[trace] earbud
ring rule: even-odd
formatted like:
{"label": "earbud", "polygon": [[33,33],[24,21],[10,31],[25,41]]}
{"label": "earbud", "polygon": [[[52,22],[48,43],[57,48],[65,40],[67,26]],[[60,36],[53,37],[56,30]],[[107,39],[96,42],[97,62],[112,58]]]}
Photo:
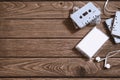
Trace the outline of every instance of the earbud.
{"label": "earbud", "polygon": [[106,59],[104,58],[100,58],[99,56],[94,59],[98,62],[100,62]]}
{"label": "earbud", "polygon": [[[105,62],[104,61],[104,66],[106,69],[110,69],[111,67],[111,65],[107,63],[108,58],[110,58],[119,53],[120,53],[120,50],[116,50],[116,51],[109,52],[106,56],[105,58],[100,58],[99,56],[94,59],[98,62],[100,62],[104,60]],[[114,53],[114,54],[113,55],[113,53]]]}
{"label": "earbud", "polygon": [[109,57],[106,57],[105,60],[104,66],[106,69],[110,69],[111,65],[107,63],[107,58]]}
{"label": "earbud", "polygon": [[100,62],[101,57],[100,59],[100,57],[96,57],[95,60],[98,62]]}
{"label": "earbud", "polygon": [[111,65],[107,63],[107,57],[105,58],[100,58],[99,56],[94,59],[98,62],[102,62],[101,61],[105,60],[104,66],[106,69],[110,69]]}
{"label": "earbud", "polygon": [[112,68],[111,67],[111,65],[109,64],[105,64],[104,67],[108,69]]}

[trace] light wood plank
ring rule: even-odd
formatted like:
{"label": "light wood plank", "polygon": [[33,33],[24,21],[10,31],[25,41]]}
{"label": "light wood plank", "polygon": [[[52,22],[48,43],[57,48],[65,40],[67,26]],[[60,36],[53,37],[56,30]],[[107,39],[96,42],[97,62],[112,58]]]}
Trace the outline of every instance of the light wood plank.
{"label": "light wood plank", "polygon": [[[0,57],[83,57],[83,55],[74,48],[76,45],[81,39],[0,39]],[[101,56],[104,57],[107,53],[111,51],[120,49],[120,46],[118,45],[112,44],[111,41],[107,41],[103,46],[98,52],[97,56]],[[120,57],[119,53],[118,55],[114,56],[115,57]]]}
{"label": "light wood plank", "polygon": [[[51,20],[47,19],[43,19],[41,20],[0,20],[0,38],[82,38],[95,26],[93,25],[89,25],[84,28],[80,30],[79,28],[77,31],[73,25],[72,21],[69,19],[53,19]],[[101,22],[102,23],[96,26],[104,32],[108,31],[107,29],[106,31],[105,25],[103,25],[104,20]]]}
{"label": "light wood plank", "polygon": [[0,58],[0,77],[4,77],[6,76],[13,77],[17,76],[25,77],[29,76],[34,77],[34,76],[39,77],[47,77],[45,76],[52,77],[118,77],[120,76],[119,71],[120,73],[120,59],[118,58],[112,58],[107,61],[112,65],[112,68],[108,70],[104,70],[103,67],[102,63],[98,63],[90,61],[83,60],[85,59],[83,58]]}
{"label": "light wood plank", "polygon": [[[13,1],[11,2],[0,2],[0,18],[68,18],[70,13],[71,13],[71,11],[73,7],[73,6],[77,6],[81,7],[85,5],[88,1],[44,1],[38,2],[40,1],[33,1],[35,2],[31,1],[30,3],[30,1],[26,2],[19,2]],[[120,7],[119,3],[120,4],[119,0],[117,1],[110,1],[109,6],[108,4],[109,9],[116,10],[117,10],[117,6],[118,7],[120,8]],[[101,8],[102,12],[103,10],[103,6],[105,1],[92,1],[97,7]],[[102,14],[102,18],[105,18],[106,16]],[[107,13],[107,17],[109,15],[111,15],[111,13]]]}

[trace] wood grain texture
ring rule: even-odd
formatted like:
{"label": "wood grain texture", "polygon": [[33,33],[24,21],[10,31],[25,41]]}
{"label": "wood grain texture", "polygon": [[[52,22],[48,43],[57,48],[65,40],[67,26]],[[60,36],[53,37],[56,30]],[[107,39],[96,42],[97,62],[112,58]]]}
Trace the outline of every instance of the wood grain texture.
{"label": "wood grain texture", "polygon": [[102,80],[100,79],[105,80],[120,80],[120,78],[1,78],[0,80]]}
{"label": "wood grain texture", "polygon": [[[80,30],[75,29],[75,27],[73,25],[72,21],[69,19],[52,19],[52,20],[47,19],[43,19],[41,20],[0,20],[0,38],[82,38],[95,26],[93,25],[89,25],[84,28]],[[102,30],[102,31],[106,33],[107,30],[106,29],[104,24],[104,20],[102,20],[101,24],[97,25],[98,28]],[[109,33],[108,35],[110,35]]]}
{"label": "wood grain texture", "polygon": [[112,68],[108,70],[104,70],[103,67],[102,63],[96,63],[91,61],[87,61],[82,58],[5,58],[0,58],[0,77],[4,77],[6,76],[13,77],[17,77],[17,76],[21,77],[25,77],[29,76],[34,77],[34,76],[39,77],[55,77],[53,76],[60,77],[94,77],[120,77],[120,59],[118,58],[112,58],[107,61],[112,65]]}
{"label": "wood grain texture", "polygon": [[[81,7],[85,5],[88,1],[48,1],[50,2],[46,1],[36,1],[32,2],[34,1],[29,2],[31,1],[25,2],[17,2],[11,1],[13,2],[0,2],[0,17],[3,18],[68,18],[70,13],[71,13],[71,11],[73,7],[73,6],[77,6]],[[120,2],[118,1],[111,1],[108,6],[110,8],[108,9],[117,10],[117,8],[120,8],[120,4],[119,6]],[[92,1],[99,9],[100,7],[103,12],[103,6],[105,1]],[[105,18],[106,16],[102,14],[102,18]],[[107,17],[109,15],[111,15],[111,13],[107,13]]]}
{"label": "wood grain texture", "polygon": [[[89,25],[87,27],[83,29],[78,31],[74,29],[72,21],[69,18],[69,16],[72,11],[73,6],[77,6],[81,7],[90,1],[52,1],[32,0],[26,1],[28,0],[25,1],[7,1],[0,2],[0,80],[55,80],[89,80],[120,80],[120,56],[119,54],[108,60],[108,61],[112,66],[113,67],[109,70],[105,70],[103,67],[103,62],[99,63],[91,61],[86,60],[86,58],[79,52],[74,48],[77,43],[94,27]],[[112,39],[111,39],[105,43],[103,47],[99,50],[97,56],[99,56],[104,57],[107,53],[111,51],[120,49],[120,46],[112,43]],[[110,36],[110,35],[103,22],[107,18],[114,14],[110,13],[106,13],[106,15],[102,14],[102,22],[99,26],[98,24],[97,27]],[[116,11],[118,7],[119,9],[120,7],[120,2],[119,0],[117,1],[110,1],[109,6],[108,4],[109,9]],[[92,1],[96,6],[102,10],[103,10],[103,6],[105,1]]]}
{"label": "wood grain texture", "polygon": [[[83,57],[83,55],[74,48],[75,46],[81,39],[0,39],[0,57]],[[101,56],[104,57],[107,53],[111,51],[120,49],[120,46],[118,45],[112,44],[111,41],[107,41],[103,46],[98,52],[97,56]],[[120,57],[119,53],[118,55],[114,56],[115,57]]]}

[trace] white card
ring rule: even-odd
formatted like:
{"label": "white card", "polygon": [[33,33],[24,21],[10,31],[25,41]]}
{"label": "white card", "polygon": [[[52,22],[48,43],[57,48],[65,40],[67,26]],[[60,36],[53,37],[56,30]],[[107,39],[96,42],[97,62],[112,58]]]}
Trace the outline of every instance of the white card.
{"label": "white card", "polygon": [[72,14],[70,16],[72,20],[76,23],[79,28],[83,28],[84,27],[91,22],[91,21],[95,19],[99,16],[100,16],[101,13],[99,9],[91,2],[90,2],[84,6]]}
{"label": "white card", "polygon": [[85,38],[81,40],[83,41],[81,41],[77,44],[76,49],[84,54],[89,58],[92,58],[95,54],[102,46],[102,45],[110,38],[101,31],[95,27],[84,37]]}
{"label": "white card", "polygon": [[117,11],[115,17],[113,25],[112,34],[116,36],[119,36],[120,38],[120,11]]}
{"label": "white card", "polygon": [[[105,22],[107,26],[107,27],[111,33],[112,29],[112,26],[113,18],[109,18],[111,19],[107,19]],[[114,39],[115,43],[120,43],[120,38],[117,37],[112,35],[113,39]]]}

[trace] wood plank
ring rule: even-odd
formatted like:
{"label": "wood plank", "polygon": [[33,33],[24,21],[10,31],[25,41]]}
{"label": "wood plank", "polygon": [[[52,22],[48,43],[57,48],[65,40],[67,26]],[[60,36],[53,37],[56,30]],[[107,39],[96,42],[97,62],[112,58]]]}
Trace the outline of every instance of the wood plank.
{"label": "wood plank", "polygon": [[[84,28],[80,30],[75,29],[75,27],[73,25],[72,21],[69,19],[51,19],[53,20],[46,19],[42,19],[40,20],[0,20],[0,38],[82,38],[95,26],[93,25],[89,25]],[[102,23],[96,26],[99,28],[104,32],[106,32],[106,29],[104,23],[103,25],[104,20],[101,22]]]}
{"label": "wood plank", "polygon": [[0,39],[0,45],[3,45],[0,48],[0,55],[3,57],[7,57],[11,56],[16,57],[58,57],[62,56],[60,57],[74,56],[74,55],[78,56],[75,50],[73,49],[75,44],[78,42],[75,42],[80,40],[75,40],[59,39]]}
{"label": "wood plank", "polygon": [[[0,39],[0,57],[83,57],[83,55],[74,48],[75,46],[81,39]],[[98,52],[97,56],[101,56],[103,57],[109,52],[114,50],[118,50],[120,49],[120,45],[117,45],[113,44],[110,40],[108,41],[104,44],[104,45]],[[116,57],[120,57],[120,55],[115,55],[117,56],[113,56]]]}
{"label": "wood plank", "polygon": [[120,78],[1,78],[0,80],[102,80],[100,79],[105,80],[119,80]]}
{"label": "wood plank", "polygon": [[[71,13],[71,11],[73,7],[73,6],[77,6],[81,7],[87,3],[89,1],[40,1],[42,2],[38,1],[36,1],[32,2],[34,1],[22,2],[13,1],[11,2],[0,2],[0,18],[68,18],[70,13]],[[109,6],[108,4],[109,9],[116,10],[117,10],[117,6],[118,7],[120,8],[120,7],[119,3],[120,4],[119,0],[117,1],[110,1]],[[103,6],[105,1],[91,1],[94,2],[95,5],[103,10]],[[102,18],[105,18],[106,16],[102,14]],[[107,17],[109,15],[111,15],[111,13],[107,13]]]}
{"label": "wood plank", "polygon": [[25,77],[29,76],[34,77],[34,76],[39,77],[70,77],[120,77],[120,73],[119,75],[120,69],[120,59],[118,58],[112,58],[107,61],[112,65],[112,68],[108,70],[104,70],[103,67],[102,63],[95,63],[91,61],[87,61],[81,58],[0,58],[0,77],[8,77],[6,76],[13,77]]}

